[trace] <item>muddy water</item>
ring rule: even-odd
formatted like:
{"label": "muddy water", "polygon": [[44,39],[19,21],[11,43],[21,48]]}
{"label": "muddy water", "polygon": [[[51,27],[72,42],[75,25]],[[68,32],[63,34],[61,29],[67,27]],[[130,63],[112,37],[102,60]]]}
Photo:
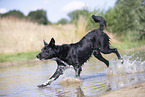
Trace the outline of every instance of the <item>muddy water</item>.
{"label": "muddy water", "polygon": [[120,64],[120,61],[116,59],[116,56],[112,55],[107,56],[107,59],[110,59],[110,67],[107,69],[105,65],[97,60],[93,58],[92,58],[83,66],[83,70],[81,74],[81,80],[74,78],[74,70],[71,68],[67,69],[64,73],[64,75],[60,76],[58,80],[54,81],[51,85],[44,88],[39,88],[36,86],[46,81],[55,71],[57,66],[55,62],[53,61],[44,62],[37,64],[28,64],[10,67],[2,68],[0,68],[0,97],[78,97],[91,96],[95,96],[110,91],[122,88],[123,87],[137,83],[143,81],[145,81],[145,51],[140,51],[142,52],[138,52],[131,54],[126,54],[122,55],[124,59],[124,65]]}

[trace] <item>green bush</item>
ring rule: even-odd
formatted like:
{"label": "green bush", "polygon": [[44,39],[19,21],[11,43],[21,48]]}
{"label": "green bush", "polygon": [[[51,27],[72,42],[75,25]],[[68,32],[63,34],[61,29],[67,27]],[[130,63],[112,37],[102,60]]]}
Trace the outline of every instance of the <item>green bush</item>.
{"label": "green bush", "polygon": [[57,23],[58,24],[62,24],[63,25],[68,23],[68,20],[65,18],[60,19]]}
{"label": "green bush", "polygon": [[70,23],[75,23],[76,24],[79,19],[80,15],[81,16],[88,18],[91,18],[89,17],[90,13],[87,9],[82,9],[84,10],[76,10],[69,13],[68,14],[68,15],[70,19]]}
{"label": "green bush", "polygon": [[29,17],[27,18],[34,22],[38,22],[36,23],[47,25],[48,23],[46,12],[47,11],[41,10],[37,10],[35,11],[31,11],[28,15],[27,17]]}
{"label": "green bush", "polygon": [[131,41],[137,41],[144,40],[145,38],[145,28],[144,30],[145,22],[145,15],[144,11],[145,7],[142,3],[142,0],[117,0],[116,4],[115,4],[114,8],[111,8],[107,11],[102,11],[98,10],[90,11],[86,9],[82,10],[76,10],[72,12],[71,11],[68,15],[71,21],[70,22],[75,24],[77,26],[79,17],[83,17],[82,16],[86,18],[88,22],[87,26],[87,30],[97,29],[99,26],[99,24],[94,22],[91,17],[94,14],[98,16],[101,16],[106,20],[107,24],[107,28],[104,30],[108,30],[106,31],[117,34],[119,36],[121,36],[125,38],[124,39],[129,38],[126,40]]}
{"label": "green bush", "polygon": [[10,16],[18,18],[25,18],[24,14],[21,12],[17,10],[13,10],[8,12],[0,15],[2,16],[0,17],[9,17]]}
{"label": "green bush", "polygon": [[116,33],[120,35],[128,36],[129,40],[132,41],[138,41],[144,39],[145,35],[145,31],[144,27],[145,23],[145,16],[144,12],[145,6],[141,4],[142,2],[142,0],[118,0],[114,8],[111,9],[106,12],[103,16],[105,17],[109,27],[111,28],[112,33]]}

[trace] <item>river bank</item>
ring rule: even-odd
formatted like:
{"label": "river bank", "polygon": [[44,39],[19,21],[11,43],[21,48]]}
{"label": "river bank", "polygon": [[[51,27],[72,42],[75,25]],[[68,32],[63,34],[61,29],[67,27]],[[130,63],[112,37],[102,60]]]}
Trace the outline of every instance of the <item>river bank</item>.
{"label": "river bank", "polygon": [[33,60],[22,61],[18,61],[4,62],[0,63],[0,68],[12,66],[22,65],[27,64],[33,64],[31,63],[35,64],[33,63],[39,63],[40,61],[36,59],[31,59]]}
{"label": "river bank", "polygon": [[145,81],[141,82],[140,83],[125,87],[121,89],[112,91],[108,93],[100,95],[99,97],[144,97],[145,95]]}

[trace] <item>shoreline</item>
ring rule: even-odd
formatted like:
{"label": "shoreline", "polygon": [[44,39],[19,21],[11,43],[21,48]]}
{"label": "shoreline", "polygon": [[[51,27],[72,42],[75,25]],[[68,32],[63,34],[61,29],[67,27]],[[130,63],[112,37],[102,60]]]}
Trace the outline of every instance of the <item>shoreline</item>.
{"label": "shoreline", "polygon": [[30,64],[34,63],[32,64],[37,63],[43,62],[42,61],[35,59],[31,59],[33,60],[22,61],[18,61],[6,62],[0,63],[0,68],[2,68],[12,66],[16,66],[21,64],[22,65],[26,64]]}
{"label": "shoreline", "polygon": [[98,96],[96,97],[145,97],[145,81],[144,81],[142,82],[141,82],[128,86],[122,88],[118,90],[114,90],[106,93],[105,94],[101,94]]}

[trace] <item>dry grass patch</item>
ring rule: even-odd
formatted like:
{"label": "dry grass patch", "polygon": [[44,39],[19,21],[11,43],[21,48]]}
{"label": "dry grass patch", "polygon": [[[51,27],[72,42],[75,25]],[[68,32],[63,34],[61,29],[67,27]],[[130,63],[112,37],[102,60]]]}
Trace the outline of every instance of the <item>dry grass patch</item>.
{"label": "dry grass patch", "polygon": [[49,42],[52,37],[54,37],[56,41],[56,44],[69,43],[77,41],[77,38],[75,38],[76,30],[75,26],[70,24],[62,26],[53,25],[49,26],[51,25],[46,26],[42,25],[38,25],[37,23],[33,23],[25,20],[12,19],[6,18],[0,18],[0,53],[14,53],[21,52],[34,51],[39,50],[41,49],[43,45],[42,41],[43,39]]}

